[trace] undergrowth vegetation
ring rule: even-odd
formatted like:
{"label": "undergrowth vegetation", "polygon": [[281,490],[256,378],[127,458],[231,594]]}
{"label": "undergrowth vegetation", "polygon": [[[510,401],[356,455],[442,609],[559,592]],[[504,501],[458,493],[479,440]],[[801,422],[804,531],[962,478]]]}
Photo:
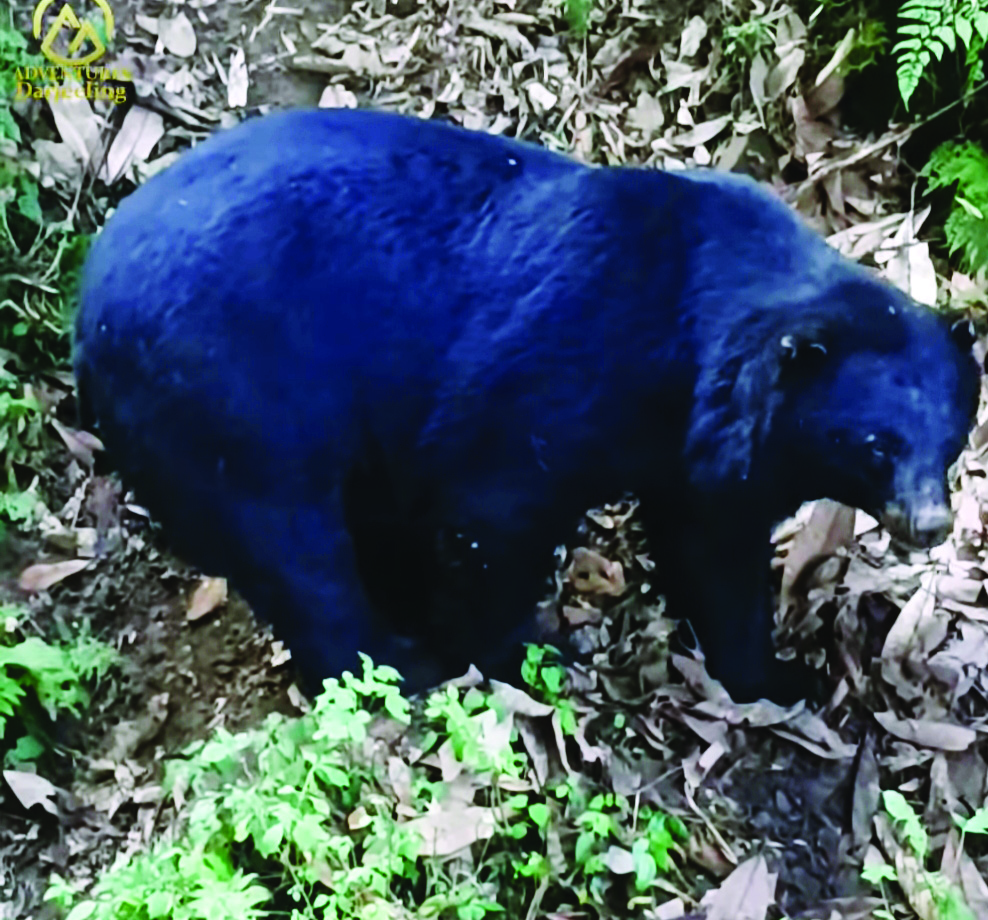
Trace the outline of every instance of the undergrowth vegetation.
{"label": "undergrowth vegetation", "polygon": [[16,606],[0,606],[0,759],[4,768],[24,769],[36,764],[52,751],[55,742],[54,733],[58,720],[67,716],[80,717],[88,706],[91,690],[118,660],[117,651],[92,637],[85,623],[74,633],[61,640],[50,641],[27,633],[23,613]]}
{"label": "undergrowth vegetation", "polygon": [[8,24],[0,22],[0,348],[13,349],[23,360],[48,366],[68,363],[68,334],[73,305],[72,300],[89,237],[77,230],[72,214],[45,213],[39,165],[32,157],[11,107],[16,93],[18,70],[45,65],[45,59],[27,51],[27,39]]}
{"label": "undergrowth vegetation", "polygon": [[[930,837],[919,815],[901,792],[889,790],[882,793],[882,802],[887,817],[897,835],[902,838],[906,847],[903,860],[895,867],[880,859],[874,859],[866,863],[862,876],[882,892],[886,905],[872,913],[876,920],[894,920],[895,916],[889,899],[887,885],[898,884],[910,900],[929,904],[929,914],[939,920],[975,920],[975,914],[966,904],[964,895],[947,871],[928,868],[932,849]],[[968,818],[955,815],[954,822],[959,832],[957,854],[963,853],[964,841],[968,835],[982,835],[988,833],[988,808],[982,807]]]}
{"label": "undergrowth vegetation", "polygon": [[[595,786],[590,780],[558,765],[542,779],[516,722],[534,699],[511,688],[493,692],[444,686],[416,708],[400,695],[397,672],[364,659],[364,674],[327,680],[310,713],[297,719],[272,714],[260,728],[235,734],[220,730],[210,740],[194,744],[167,771],[166,787],[175,812],[171,835],[104,874],[82,897],[62,878],[55,876],[47,896],[68,911],[68,920],[171,917],[180,920],[249,920],[271,917],[382,920],[395,917],[480,919],[492,914],[521,918],[537,907],[594,905],[602,914],[653,907],[667,899],[678,871],[676,856],[688,833],[680,820]],[[530,671],[541,671],[542,649],[530,652]]]}
{"label": "undergrowth vegetation", "polygon": [[962,267],[973,272],[988,270],[988,154],[982,146],[973,142],[955,143],[951,142],[942,145],[935,150],[923,171],[932,189],[954,188],[953,204],[944,226],[945,235],[951,255],[956,255]]}
{"label": "undergrowth vegetation", "polygon": [[69,354],[69,329],[73,306],[73,296],[89,237],[76,229],[71,215],[43,215],[42,203],[48,201],[40,180],[40,167],[33,159],[11,105],[15,95],[17,69],[40,66],[44,59],[27,51],[27,40],[7,23],[0,22],[0,540],[6,523],[28,523],[39,503],[27,461],[40,450],[44,419],[30,382],[33,372],[67,366]]}

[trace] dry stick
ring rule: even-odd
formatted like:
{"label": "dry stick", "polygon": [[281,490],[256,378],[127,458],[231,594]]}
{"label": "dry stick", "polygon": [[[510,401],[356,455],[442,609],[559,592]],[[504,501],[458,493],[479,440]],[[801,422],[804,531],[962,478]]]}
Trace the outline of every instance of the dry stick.
{"label": "dry stick", "polygon": [[687,784],[684,791],[687,802],[692,811],[699,817],[716,843],[721,849],[722,855],[735,866],[739,865],[739,860],[734,850],[714,825],[712,821],[698,806]]}
{"label": "dry stick", "polygon": [[543,878],[533,896],[526,914],[526,920],[535,920],[536,915],[539,911],[542,902],[549,886],[549,882],[548,878]]}
{"label": "dry stick", "polygon": [[865,160],[886,147],[903,142],[907,139],[918,129],[974,96],[988,85],[987,79],[968,93],[919,121],[893,134],[860,148],[843,158],[832,160],[822,166],[796,188],[794,195],[796,199],[811,190],[818,181],[839,170]]}

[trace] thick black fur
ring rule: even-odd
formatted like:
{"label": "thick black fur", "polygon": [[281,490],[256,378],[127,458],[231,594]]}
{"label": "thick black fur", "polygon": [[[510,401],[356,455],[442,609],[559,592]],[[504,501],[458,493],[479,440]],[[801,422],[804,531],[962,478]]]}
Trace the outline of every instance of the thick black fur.
{"label": "thick black fur", "polygon": [[837,254],[778,202],[747,179],[712,173],[589,168],[531,145],[404,117],[357,111],[299,111],[258,119],[212,138],[125,200],[93,247],[84,276],[74,359],[81,391],[118,466],[181,553],[208,572],[228,575],[258,613],[272,620],[311,683],[355,665],[357,649],[396,665],[418,687],[461,672],[469,662],[502,674],[514,641],[528,636],[556,544],[566,539],[582,511],[627,489],[641,498],[673,611],[692,617],[713,672],[739,697],[790,696],[773,656],[768,582],[770,527],[805,500],[828,496],[878,514],[916,543],[940,539],[949,521],[946,472],[966,440],[979,384],[977,368],[938,317]]}

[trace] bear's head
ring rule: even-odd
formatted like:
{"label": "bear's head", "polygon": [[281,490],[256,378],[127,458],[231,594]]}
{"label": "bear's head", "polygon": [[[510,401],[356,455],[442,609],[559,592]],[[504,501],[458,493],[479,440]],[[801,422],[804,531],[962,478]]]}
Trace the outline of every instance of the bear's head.
{"label": "bear's head", "polygon": [[748,482],[755,496],[772,495],[774,518],[790,513],[803,501],[826,497],[865,510],[881,520],[895,536],[914,546],[930,546],[945,538],[951,521],[947,483],[947,471],[965,445],[977,407],[981,376],[971,353],[973,334],[965,322],[952,327],[945,319],[859,269],[839,273],[823,293],[807,300],[751,312],[749,328],[734,341],[745,343],[705,381],[701,371],[695,422],[705,420],[710,430],[707,466],[693,472],[698,486],[717,489],[730,482]]}

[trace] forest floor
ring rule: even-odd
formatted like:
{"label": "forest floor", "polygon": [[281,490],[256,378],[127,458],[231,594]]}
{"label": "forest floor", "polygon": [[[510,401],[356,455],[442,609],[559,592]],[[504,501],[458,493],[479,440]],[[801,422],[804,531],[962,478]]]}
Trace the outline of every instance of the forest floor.
{"label": "forest floor", "polygon": [[[939,869],[958,886],[977,917],[988,917],[988,848],[970,837],[962,850],[951,814],[969,815],[985,802],[988,640],[985,549],[988,427],[985,408],[953,480],[956,525],[948,542],[928,553],[904,552],[868,517],[825,501],[807,507],[776,534],[782,644],[828,672],[831,698],[818,706],[733,705],[695,659],[668,653],[671,625],[648,582],[663,560],[651,558],[630,500],[590,512],[561,559],[552,603],[589,652],[573,679],[580,718],[579,761],[602,787],[659,804],[691,827],[673,907],[646,915],[671,918],[703,908],[709,916],[754,918],[772,911],[818,918],[871,916],[884,902],[860,876],[862,864],[882,858],[900,868],[900,902],[929,917],[915,856],[895,835],[881,807],[882,790],[899,790],[917,802]],[[16,102],[43,184],[79,226],[91,232],[122,197],[196,141],[252,112],[298,105],[370,106],[451,119],[472,128],[518,134],[597,163],[741,169],[771,184],[842,252],[873,264],[916,297],[929,303],[938,283],[961,298],[972,286],[916,239],[930,209],[911,208],[898,158],[904,127],[886,124],[863,139],[841,124],[846,91],[840,49],[824,54],[801,9],[776,2],[764,13],[765,32],[745,53],[723,28],[721,6],[644,0],[601,9],[584,40],[568,37],[560,6],[520,0],[313,2],[295,8],[255,2],[115,0],[117,34],[108,58],[134,75],[126,107]],[[270,711],[296,716],[307,705],[292,682],[289,655],[226,585],[173,559],[134,498],[94,460],[92,441],[79,433],[68,361],[35,372],[32,388],[45,410],[47,437],[33,464],[45,512],[7,539],[2,560],[5,598],[29,611],[31,625],[45,635],[85,621],[123,655],[120,666],[100,682],[83,720],[58,738],[67,758],[45,802],[30,807],[14,781],[0,791],[0,919],[55,916],[40,900],[52,871],[83,882],[154,839],[162,819],[161,765],[196,740],[257,725]],[[606,742],[589,730],[594,718],[623,714],[625,734]],[[29,31],[29,6],[15,2],[15,24]],[[575,588],[574,565],[590,575]]]}

